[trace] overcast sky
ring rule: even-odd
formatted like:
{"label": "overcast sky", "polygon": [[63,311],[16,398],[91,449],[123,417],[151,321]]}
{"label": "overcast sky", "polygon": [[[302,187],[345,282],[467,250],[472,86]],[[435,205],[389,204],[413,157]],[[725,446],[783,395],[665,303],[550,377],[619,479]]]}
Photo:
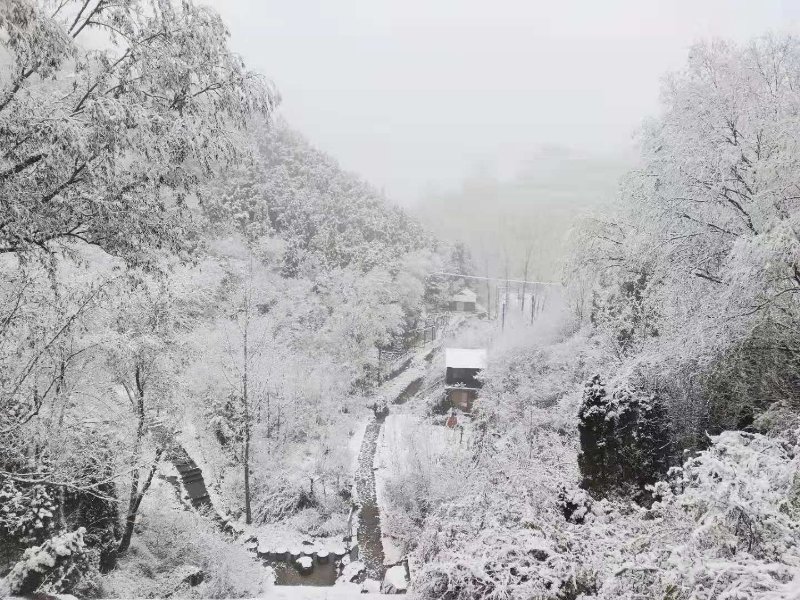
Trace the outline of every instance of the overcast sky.
{"label": "overcast sky", "polygon": [[593,153],[618,153],[630,147],[631,135],[643,118],[656,112],[661,75],[668,70],[680,67],[692,42],[714,36],[743,40],[768,31],[798,30],[800,0],[414,0],[206,0],[222,13],[232,32],[232,46],[255,69],[271,77],[283,95],[281,114],[320,148],[333,154],[346,168],[357,171],[402,204],[414,201],[423,190],[450,188],[477,165],[504,176],[542,145],[555,144]]}

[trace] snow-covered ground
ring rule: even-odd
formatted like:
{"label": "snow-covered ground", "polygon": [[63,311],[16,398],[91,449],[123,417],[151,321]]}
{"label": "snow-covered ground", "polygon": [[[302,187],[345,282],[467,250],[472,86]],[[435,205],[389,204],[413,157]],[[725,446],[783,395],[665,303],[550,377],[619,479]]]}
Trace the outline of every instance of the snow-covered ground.
{"label": "snow-covered ground", "polygon": [[351,459],[351,475],[354,475],[358,468],[358,459],[359,453],[364,437],[365,432],[368,424],[368,420],[361,421],[355,429],[353,436],[348,441],[348,449]]}
{"label": "snow-covered ground", "polygon": [[[452,429],[442,425],[434,424],[424,417],[412,411],[410,405],[405,411],[389,415],[386,419],[379,438],[375,461],[376,492],[379,506],[383,517],[382,522],[387,524],[392,522],[392,513],[396,510],[390,501],[386,489],[389,480],[413,476],[421,467],[450,460],[460,454],[467,452],[470,439],[470,423],[462,416],[462,425]],[[405,551],[401,543],[384,527],[383,545],[387,565],[396,564],[404,558]]]}
{"label": "snow-covered ground", "polygon": [[349,584],[340,586],[328,587],[304,586],[276,586],[270,589],[267,595],[268,600],[386,600],[397,599],[396,595],[373,593],[363,593],[361,584]]}
{"label": "snow-covered ground", "polygon": [[383,401],[390,406],[412,382],[424,376],[428,365],[425,357],[437,348],[436,342],[431,343],[429,342],[415,352],[408,367],[394,378],[384,383],[376,392],[374,397],[377,402]]}
{"label": "snow-covered ground", "polygon": [[330,554],[342,555],[348,548],[343,540],[337,537],[322,538],[309,536],[288,525],[277,523],[270,523],[251,528],[246,535],[256,537],[260,554],[264,554],[268,552],[292,552],[299,549],[308,554],[316,554],[320,551],[326,551]]}

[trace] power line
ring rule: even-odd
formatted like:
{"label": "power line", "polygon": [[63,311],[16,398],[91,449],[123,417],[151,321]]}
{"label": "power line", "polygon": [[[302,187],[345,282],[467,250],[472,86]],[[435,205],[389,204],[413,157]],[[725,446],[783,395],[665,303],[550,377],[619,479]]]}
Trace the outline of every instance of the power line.
{"label": "power line", "polygon": [[508,279],[465,275],[456,273],[441,272],[431,274],[434,275],[451,276],[460,278],[481,280],[488,281],[495,281],[503,283],[507,282],[509,283],[530,284],[556,286],[562,286],[562,284],[558,282],[527,281],[523,280]]}

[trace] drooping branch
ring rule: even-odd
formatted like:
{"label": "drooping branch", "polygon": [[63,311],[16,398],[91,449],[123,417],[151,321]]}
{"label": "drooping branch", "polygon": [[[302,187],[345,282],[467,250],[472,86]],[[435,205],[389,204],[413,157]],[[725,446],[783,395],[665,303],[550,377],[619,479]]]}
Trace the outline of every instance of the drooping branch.
{"label": "drooping branch", "polygon": [[97,296],[104,286],[104,284],[94,289],[83,301],[58,330],[55,332],[44,346],[30,358],[27,364],[24,368],[9,396],[14,397],[31,374],[33,370],[41,358],[53,345],[73,324],[83,313],[88,306]]}
{"label": "drooping branch", "polygon": [[69,30],[73,38],[77,38],[77,37],[89,23],[95,15],[97,15],[104,8],[107,3],[107,0],[98,0],[98,2],[85,18],[82,24],[72,33],[72,30],[77,24],[80,19],[83,12],[91,0],[85,0],[85,2],[75,21]]}
{"label": "drooping branch", "polygon": [[25,159],[21,162],[10,168],[0,173],[0,181],[4,181],[11,177],[36,164],[44,158],[44,153],[37,153]]}
{"label": "drooping branch", "polygon": [[690,215],[686,213],[679,214],[680,217],[706,227],[712,230],[729,235],[736,237],[739,235],[729,230],[712,223],[705,222],[695,218]]}
{"label": "drooping branch", "polygon": [[22,84],[37,70],[37,66],[32,66],[21,73],[5,96],[0,104],[0,112],[9,104],[16,94],[21,88]]}
{"label": "drooping branch", "polygon": [[724,281],[717,277],[710,274],[706,271],[700,269],[696,269],[693,273],[694,276],[719,284],[724,284]]}

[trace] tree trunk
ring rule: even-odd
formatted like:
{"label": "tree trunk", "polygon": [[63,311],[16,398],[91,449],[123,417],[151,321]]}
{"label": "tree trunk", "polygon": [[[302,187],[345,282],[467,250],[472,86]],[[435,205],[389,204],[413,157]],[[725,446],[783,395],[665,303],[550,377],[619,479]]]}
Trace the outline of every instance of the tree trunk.
{"label": "tree trunk", "polygon": [[[132,538],[137,514],[144,496],[151,484],[158,466],[159,461],[164,449],[157,450],[155,459],[141,489],[131,496],[123,534],[118,547],[118,553],[123,553],[129,548]],[[135,472],[137,482],[138,480],[138,467]]]}
{"label": "tree trunk", "polygon": [[136,395],[135,399],[137,415],[137,429],[133,453],[134,468],[132,473],[128,507],[126,515],[124,530],[117,549],[119,553],[126,552],[130,545],[138,512],[142,499],[150,486],[164,449],[158,449],[153,463],[141,489],[139,489],[140,473],[139,462],[141,458],[143,438],[145,431],[145,416],[144,383],[142,376],[141,366],[137,365],[135,372]]}
{"label": "tree trunk", "polygon": [[244,418],[244,461],[244,484],[245,506],[245,514],[246,524],[251,524],[250,472],[249,474],[250,435],[248,385],[248,336],[250,303],[248,297],[245,308],[245,324],[243,334],[243,356],[244,360],[243,371],[243,392],[242,396],[243,400]]}
{"label": "tree trunk", "polygon": [[507,254],[506,254],[504,267],[505,281],[504,302],[507,306],[509,298],[509,263]]}
{"label": "tree trunk", "polygon": [[249,478],[249,446],[250,442],[249,437],[249,424],[245,423],[245,437],[244,460],[244,475],[245,497],[245,501],[246,523],[249,524],[252,522],[251,511],[250,483]]}

